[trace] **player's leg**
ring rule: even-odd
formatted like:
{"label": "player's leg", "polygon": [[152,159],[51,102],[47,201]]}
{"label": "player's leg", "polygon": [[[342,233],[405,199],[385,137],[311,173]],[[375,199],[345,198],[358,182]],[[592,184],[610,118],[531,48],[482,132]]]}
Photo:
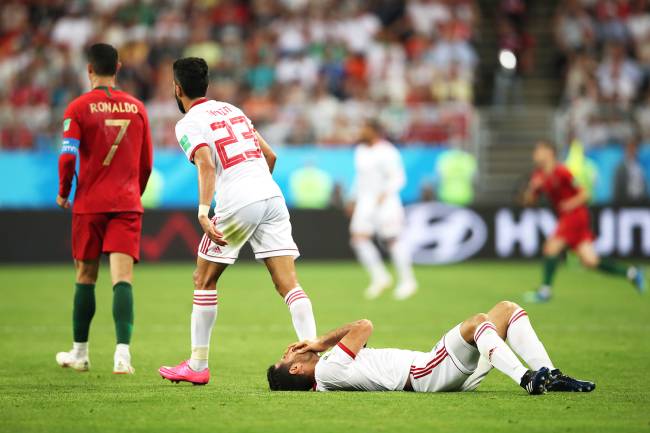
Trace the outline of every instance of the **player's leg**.
{"label": "player's leg", "polygon": [[311,300],[299,284],[296,274],[295,267],[295,257],[291,256],[277,256],[264,259],[264,263],[269,271],[277,292],[284,300],[289,310],[291,317],[293,326],[299,341],[312,340],[317,337],[316,327]]}
{"label": "player's leg", "polygon": [[63,367],[70,367],[79,371],[87,371],[90,367],[88,351],[88,340],[90,326],[95,313],[95,285],[97,280],[103,235],[105,230],[106,220],[103,215],[85,214],[73,214],[72,221],[72,246],[76,275],[74,295],[72,320],[73,328],[73,347],[70,351],[57,353],[56,358],[57,363]]}
{"label": "player's leg", "polygon": [[222,247],[210,241],[205,234],[198,246],[197,266],[193,274],[193,306],[191,316],[191,358],[175,366],[163,366],[158,369],[161,376],[173,382],[188,382],[198,385],[208,384],[210,378],[209,363],[209,352],[212,330],[216,321],[218,310],[218,301],[217,282],[227,267],[235,262],[242,246],[250,237],[259,223],[262,212],[262,206],[258,203],[254,203],[227,217],[213,217],[212,221],[230,244]]}
{"label": "player's leg", "polygon": [[116,347],[114,355],[114,367],[113,372],[117,374],[130,374],[134,372],[131,362],[130,346],[134,323],[133,272],[133,265],[139,260],[142,214],[134,212],[112,214],[107,226],[103,244],[103,252],[109,255],[110,270],[113,289],[113,301],[112,310],[115,327],[116,339]]}
{"label": "player's leg", "polygon": [[629,266],[609,258],[599,257],[591,240],[587,240],[580,243],[575,250],[583,265],[589,268],[598,270],[604,273],[622,277],[631,282],[640,293],[646,292],[646,283],[644,273],[642,268],[637,266]]}
{"label": "player's leg", "polygon": [[317,335],[311,300],[299,284],[295,267],[295,259],[300,256],[298,249],[293,239],[289,213],[285,203],[282,197],[276,197],[265,201],[266,209],[261,221],[250,238],[250,243],[257,260],[263,260],[269,272],[277,292],[284,300],[289,310],[295,331],[299,340],[315,339]]}
{"label": "player's leg", "polygon": [[191,317],[191,354],[189,364],[193,370],[199,372],[208,368],[209,350],[211,338],[211,333],[217,318],[218,310],[218,302],[217,283],[220,277],[225,270],[228,264],[224,263],[212,262],[199,257],[197,260],[197,266],[193,276],[194,283],[193,306]]}
{"label": "player's leg", "polygon": [[351,239],[350,244],[354,252],[357,259],[369,275],[371,281],[365,292],[367,299],[373,299],[377,297],[392,284],[391,277],[385,266],[379,250],[375,244],[372,238],[377,229],[376,224],[378,209],[366,200],[361,199],[357,203],[354,209],[350,224]]}
{"label": "player's leg", "polygon": [[560,254],[565,250],[567,245],[565,240],[556,234],[546,240],[543,249],[542,282],[537,291],[525,293],[525,301],[536,303],[546,302],[550,300],[552,296],[552,287],[555,275],[560,258]]}
{"label": "player's leg", "polygon": [[116,374],[129,374],[134,372],[131,362],[130,346],[134,322],[134,307],[132,281],[133,273],[134,258],[128,254],[117,252],[111,252],[109,256],[110,270],[113,287],[113,298],[112,311],[114,322],[116,338],[116,347],[114,355],[114,368],[113,372]]}
{"label": "player's leg", "polygon": [[506,335],[508,343],[515,353],[521,357],[532,370],[538,371],[546,367],[550,372],[550,379],[547,389],[551,391],[570,391],[587,392],[592,391],[595,387],[594,383],[574,379],[568,376],[563,375],[561,371],[555,367],[544,346],[532,326],[526,311],[514,302],[502,301],[494,306],[488,313],[488,317],[497,328],[500,336]]}
{"label": "player's leg", "polygon": [[502,326],[500,330],[496,324],[492,322],[487,314],[482,313],[472,316],[461,324],[460,329],[461,335],[466,342],[476,345],[480,353],[492,366],[508,376],[522,387],[530,394],[543,394],[546,390],[546,385],[551,374],[547,367],[534,372],[527,369],[520,361],[504,340],[506,331]]}
{"label": "player's leg", "polygon": [[411,254],[407,246],[399,237],[402,232],[404,223],[404,210],[398,197],[388,197],[382,204],[379,210],[377,231],[380,237],[384,239],[393,264],[397,274],[398,281],[394,293],[394,297],[398,300],[403,300],[408,298],[415,294],[417,290],[417,283],[414,274],[412,264]]}
{"label": "player's leg", "polygon": [[417,282],[415,278],[412,265],[411,254],[404,242],[396,238],[385,241],[398,277],[398,283],[395,289],[394,294],[395,299],[400,300],[404,300],[414,295],[417,291]]}

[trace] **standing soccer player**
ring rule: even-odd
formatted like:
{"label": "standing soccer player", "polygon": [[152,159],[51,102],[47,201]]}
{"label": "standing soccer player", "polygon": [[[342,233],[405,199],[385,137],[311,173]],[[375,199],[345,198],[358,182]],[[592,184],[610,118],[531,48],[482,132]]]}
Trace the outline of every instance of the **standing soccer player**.
{"label": "standing soccer player", "polygon": [[152,145],[147,114],[141,101],[115,88],[116,76],[119,66],[117,50],[108,44],[94,44],[88,51],[88,73],[92,90],[71,102],[64,114],[63,141],[59,163],[60,186],[56,202],[62,209],[70,208],[69,196],[74,175],[77,156],[80,160],[76,191],[72,212],[72,248],[76,271],[76,280],[73,307],[73,347],[71,351],[57,353],[56,358],[59,365],[81,371],[89,370],[88,341],[89,328],[95,311],[95,287],[101,253],[109,254],[111,276],[113,287],[113,313],[117,342],[114,358],[114,374],[133,374],[129,348],[134,320],[132,286],[133,265],[139,258],[142,213],[141,196],[145,189],[152,167]]}
{"label": "standing soccer player", "polygon": [[554,145],[546,141],[541,141],[536,144],[533,156],[535,168],[528,186],[524,194],[525,205],[535,205],[540,193],[544,193],[553,206],[558,218],[558,223],[554,234],[546,240],[543,250],[543,283],[537,291],[526,293],[526,299],[530,302],[548,302],[552,296],[552,285],[560,254],[567,248],[571,248],[577,255],[584,266],[628,279],[640,293],[645,292],[645,280],[642,268],[635,266],[627,266],[610,259],[599,257],[593,245],[594,236],[590,228],[590,219],[587,203],[589,198],[587,192],[576,184],[573,177],[567,168],[558,162]]}
{"label": "standing soccer player", "polygon": [[398,276],[398,283],[393,296],[400,301],[413,295],[417,289],[417,285],[412,268],[410,254],[398,239],[403,227],[404,211],[399,194],[405,183],[405,174],[400,154],[394,146],[382,137],[380,126],[374,122],[368,120],[362,128],[361,143],[357,146],[354,157],[356,174],[355,187],[355,202],[350,225],[351,245],[359,261],[370,275],[371,281],[365,293],[367,298],[372,299],[377,298],[391,283],[391,277],[384,265],[380,252],[373,242],[373,236],[378,236],[387,246]]}
{"label": "standing soccer player", "polygon": [[[276,158],[271,148],[253,127],[249,118],[238,108],[228,103],[205,98],[208,86],[208,66],[202,58],[181,58],[173,64],[175,94],[180,111],[186,115],[176,125],[177,140],[188,159],[197,166],[199,194],[198,220],[205,234],[198,247],[197,267],[194,276],[193,310],[191,316],[191,358],[174,367],[162,367],[158,370],[162,376],[174,382],[184,381],[196,384],[206,384],[209,380],[208,357],[211,332],[217,316],[217,281],[228,265],[235,262],[242,246],[249,241],[257,260],[264,261],[277,291],[283,298],[289,309],[295,331],[299,340],[316,338],[316,328],[311,301],[297,282],[294,260],[300,255],[292,237],[289,213],[280,189],[271,176]],[[213,196],[216,202],[213,219],[208,218]]]}

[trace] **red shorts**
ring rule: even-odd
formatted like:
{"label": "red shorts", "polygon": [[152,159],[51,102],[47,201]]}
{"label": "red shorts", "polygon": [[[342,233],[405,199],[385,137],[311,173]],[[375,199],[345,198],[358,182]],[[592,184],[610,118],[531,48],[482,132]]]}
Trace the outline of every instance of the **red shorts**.
{"label": "red shorts", "polygon": [[134,258],[135,262],[139,261],[140,243],[142,220],[142,214],[135,212],[120,212],[118,213],[73,214],[72,225],[72,250],[74,259],[81,260],[91,260],[99,258],[102,253],[110,253],[115,252],[127,254]]}
{"label": "red shorts", "polygon": [[593,241],[595,238],[591,230],[589,212],[585,209],[566,215],[560,216],[557,227],[554,234],[554,237],[564,240],[571,249],[575,249],[582,243],[586,241]]}

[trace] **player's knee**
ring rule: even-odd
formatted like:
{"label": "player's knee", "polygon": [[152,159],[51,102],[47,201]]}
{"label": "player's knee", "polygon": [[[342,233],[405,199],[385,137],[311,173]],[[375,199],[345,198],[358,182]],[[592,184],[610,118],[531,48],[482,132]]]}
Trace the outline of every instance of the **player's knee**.
{"label": "player's knee", "polygon": [[193,281],[195,290],[215,290],[216,282],[203,272],[196,269],[193,274]]}
{"label": "player's knee", "polygon": [[97,279],[98,271],[96,267],[91,266],[87,266],[82,264],[77,269],[77,276],[76,278],[78,283],[85,284],[94,284]]}
{"label": "player's knee", "polygon": [[514,313],[520,306],[512,301],[504,300],[505,301],[501,301],[495,305],[495,308],[509,314]]}
{"label": "player's knee", "polygon": [[468,327],[467,331],[471,333],[473,335],[476,329],[481,324],[489,320],[489,318],[487,314],[483,313],[478,313],[470,318],[467,322],[468,322]]}
{"label": "player's knee", "polygon": [[597,258],[595,257],[581,257],[581,261],[582,265],[588,268],[595,268],[598,266],[599,262]]}

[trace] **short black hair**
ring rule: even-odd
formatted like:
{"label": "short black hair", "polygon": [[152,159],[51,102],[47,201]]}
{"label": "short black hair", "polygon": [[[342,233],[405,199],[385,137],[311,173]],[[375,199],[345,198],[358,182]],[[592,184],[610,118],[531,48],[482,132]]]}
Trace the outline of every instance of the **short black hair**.
{"label": "short black hair", "polygon": [[98,43],[90,46],[87,50],[87,58],[93,69],[94,73],[100,76],[113,76],[117,73],[118,57],[118,52],[113,46],[103,43]]}
{"label": "short black hair", "polygon": [[270,389],[273,391],[308,391],[313,388],[314,380],[304,375],[290,373],[288,365],[283,364],[279,366],[271,365],[267,371],[267,377]]}
{"label": "short black hair", "polygon": [[208,81],[208,65],[204,59],[196,57],[188,57],[177,59],[173,64],[174,79],[180,86],[187,97],[192,98],[204,97],[207,93]]}

